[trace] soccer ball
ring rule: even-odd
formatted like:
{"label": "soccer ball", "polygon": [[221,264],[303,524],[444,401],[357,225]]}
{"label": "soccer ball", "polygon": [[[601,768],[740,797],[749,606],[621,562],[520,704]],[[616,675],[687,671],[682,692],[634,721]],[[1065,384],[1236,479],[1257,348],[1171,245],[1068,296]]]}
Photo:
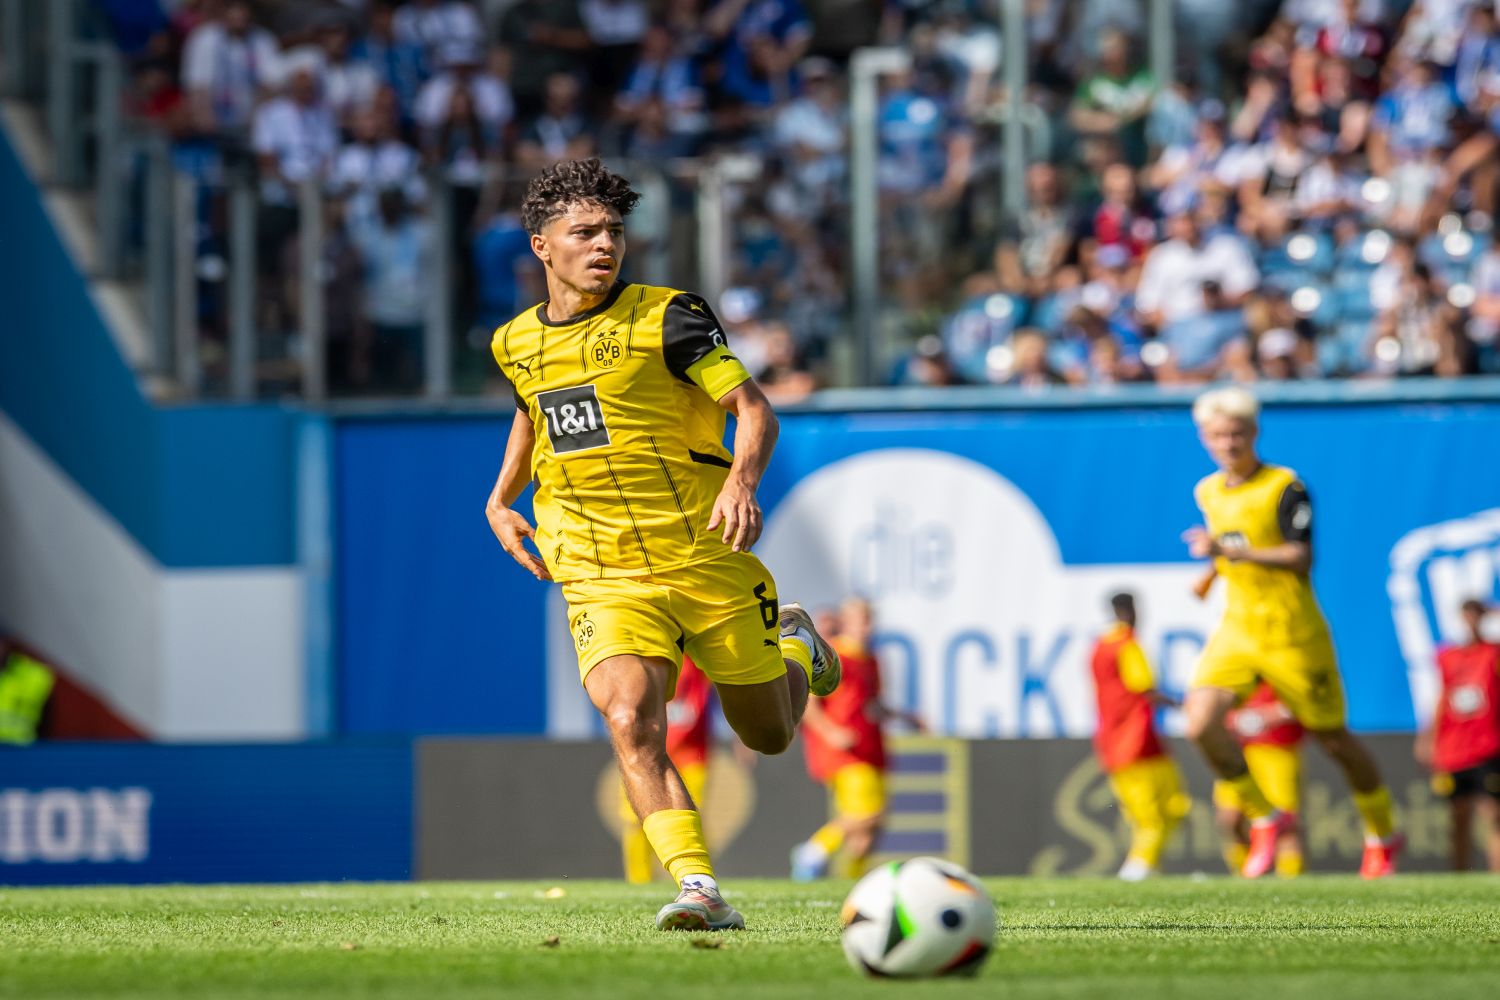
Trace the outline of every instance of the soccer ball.
{"label": "soccer ball", "polygon": [[997,928],[994,903],[975,877],[955,864],[937,858],[923,857],[886,864],[862,877],[847,898],[841,912],[843,950],[853,968],[873,976],[912,977],[974,974],[991,950]]}

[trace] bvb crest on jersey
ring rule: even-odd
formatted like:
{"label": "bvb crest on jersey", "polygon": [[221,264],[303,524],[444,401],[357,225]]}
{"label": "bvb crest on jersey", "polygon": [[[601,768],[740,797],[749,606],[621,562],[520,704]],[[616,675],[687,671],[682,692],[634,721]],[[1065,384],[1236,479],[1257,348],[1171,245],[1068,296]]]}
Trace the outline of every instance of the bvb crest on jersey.
{"label": "bvb crest on jersey", "polygon": [[597,332],[594,341],[586,348],[594,366],[603,369],[613,368],[624,356],[624,349],[619,340],[617,329],[607,329]]}

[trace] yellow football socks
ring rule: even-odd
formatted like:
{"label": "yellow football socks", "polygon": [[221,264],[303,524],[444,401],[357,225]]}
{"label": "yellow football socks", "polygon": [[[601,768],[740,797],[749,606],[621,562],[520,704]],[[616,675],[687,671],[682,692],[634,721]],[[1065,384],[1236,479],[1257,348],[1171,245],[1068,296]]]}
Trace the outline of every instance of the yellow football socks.
{"label": "yellow football socks", "polygon": [[1248,852],[1248,845],[1237,841],[1231,841],[1225,843],[1222,847],[1223,858],[1231,874],[1236,875],[1240,874],[1243,869]]}
{"label": "yellow football socks", "polygon": [[836,854],[842,846],[845,838],[842,826],[836,821],[831,821],[823,826],[808,839],[823,849],[826,855],[830,857]]}
{"label": "yellow football socks", "polygon": [[871,866],[871,857],[867,855],[863,857],[848,857],[843,866],[843,873],[844,877],[857,880],[867,873]]}
{"label": "yellow football socks", "polygon": [[1139,860],[1154,870],[1158,869],[1170,827],[1151,825],[1136,827],[1133,831],[1131,846],[1128,856]]}
{"label": "yellow football socks", "polygon": [[1233,779],[1224,779],[1233,789],[1245,817],[1252,822],[1269,817],[1274,810],[1248,770]]}
{"label": "yellow football socks", "polygon": [[780,650],[784,660],[792,661],[802,668],[810,685],[812,680],[813,668],[811,650],[808,642],[793,636],[785,636],[780,639]]}
{"label": "yellow football socks", "polygon": [[1382,785],[1371,792],[1353,792],[1354,803],[1363,820],[1368,835],[1383,840],[1391,836],[1394,831],[1391,796],[1387,786]]}
{"label": "yellow football socks", "polygon": [[656,870],[657,859],[642,827],[632,819],[631,823],[625,825],[622,830],[622,852],[625,880],[632,884],[644,884],[650,882]]}
{"label": "yellow football socks", "polygon": [[1284,878],[1293,878],[1301,875],[1303,871],[1303,855],[1297,851],[1279,850],[1276,857],[1275,868],[1277,875]]}
{"label": "yellow football socks", "polygon": [[714,874],[707,850],[699,813],[694,810],[667,809],[651,813],[642,822],[644,834],[662,864],[679,885],[690,875],[704,875],[712,878]]}

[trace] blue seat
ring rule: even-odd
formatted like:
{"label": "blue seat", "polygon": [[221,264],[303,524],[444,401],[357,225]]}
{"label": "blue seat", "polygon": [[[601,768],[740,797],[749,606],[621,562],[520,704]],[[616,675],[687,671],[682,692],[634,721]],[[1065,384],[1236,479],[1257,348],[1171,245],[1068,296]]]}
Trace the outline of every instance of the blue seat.
{"label": "blue seat", "polygon": [[1345,320],[1339,321],[1329,334],[1320,339],[1319,350],[1321,361],[1326,350],[1336,361],[1336,367],[1330,367],[1325,363],[1325,370],[1342,374],[1359,374],[1369,369],[1368,344],[1373,325],[1369,320]]}
{"label": "blue seat", "polygon": [[1335,255],[1335,263],[1338,270],[1353,270],[1357,269],[1372,270],[1385,260],[1394,241],[1389,233],[1379,229],[1365,231],[1339,248]]}
{"label": "blue seat", "polygon": [[1335,262],[1335,248],[1331,237],[1326,232],[1300,232],[1289,235],[1282,243],[1283,253],[1296,266],[1325,276],[1331,271]]}
{"label": "blue seat", "polygon": [[1351,320],[1368,321],[1376,315],[1376,309],[1371,299],[1370,272],[1363,270],[1341,270],[1334,273],[1332,289],[1338,304],[1338,315],[1341,320]]}
{"label": "blue seat", "polygon": [[1311,270],[1288,265],[1264,269],[1262,270],[1262,283],[1289,295],[1295,289],[1312,284],[1317,284],[1320,280],[1319,276]]}
{"label": "blue seat", "polygon": [[1326,329],[1339,319],[1341,308],[1340,298],[1330,285],[1314,280],[1300,284],[1290,291],[1290,301],[1297,314],[1308,319],[1320,329]]}
{"label": "blue seat", "polygon": [[1457,273],[1467,274],[1474,261],[1486,251],[1490,244],[1490,237],[1486,234],[1461,229],[1447,234],[1435,233],[1423,239],[1418,245],[1418,258],[1437,271],[1450,275]]}

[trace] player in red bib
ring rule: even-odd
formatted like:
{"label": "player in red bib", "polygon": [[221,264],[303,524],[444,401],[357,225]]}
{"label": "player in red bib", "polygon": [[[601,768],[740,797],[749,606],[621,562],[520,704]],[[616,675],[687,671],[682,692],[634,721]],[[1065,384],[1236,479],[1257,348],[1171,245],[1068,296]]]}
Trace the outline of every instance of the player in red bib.
{"label": "player in red bib", "polygon": [[1139,881],[1157,872],[1169,834],[1188,812],[1191,804],[1175,761],[1166,752],[1155,728],[1154,713],[1158,707],[1171,701],[1157,691],[1149,663],[1135,637],[1136,609],[1133,594],[1119,593],[1110,598],[1116,622],[1096,641],[1090,663],[1097,698],[1098,724],[1094,738],[1095,752],[1133,834],[1130,849],[1118,875],[1122,880]]}
{"label": "player in red bib", "polygon": [[830,787],[835,817],[792,851],[793,878],[804,881],[826,875],[832,857],[842,851],[847,876],[857,877],[865,871],[884,819],[886,806],[884,774],[887,761],[882,725],[888,719],[900,720],[920,730],[921,722],[913,715],[882,704],[879,663],[872,650],[873,616],[869,602],[852,598],[843,604],[838,614],[839,634],[832,640],[843,664],[842,683],[830,696],[810,698],[802,726],[808,772],[817,781]]}
{"label": "player in red bib", "polygon": [[[666,748],[668,756],[680,775],[691,799],[701,810],[703,806],[710,746],[710,730],[714,686],[690,658],[684,657],[683,667],[678,677],[675,694],[667,706]],[[622,846],[625,876],[628,883],[643,884],[649,882],[661,867],[640,823],[622,790],[619,815],[622,822]]]}
{"label": "player in red bib", "polygon": [[[1300,875],[1303,868],[1303,846],[1297,818],[1300,810],[1301,742],[1306,732],[1277,697],[1270,685],[1263,682],[1242,706],[1230,712],[1225,723],[1241,744],[1250,773],[1272,806],[1290,817],[1277,837],[1275,860],[1276,873],[1286,878]],[[1224,856],[1232,874],[1242,871],[1249,842],[1249,822],[1233,783],[1216,780],[1213,792],[1217,823],[1224,837]]]}
{"label": "player in red bib", "polygon": [[1452,868],[1459,871],[1467,870],[1471,852],[1470,831],[1476,808],[1488,833],[1485,847],[1489,871],[1500,872],[1500,645],[1484,640],[1480,629],[1487,610],[1483,602],[1468,599],[1462,606],[1462,614],[1470,639],[1465,645],[1443,647],[1436,656],[1441,688],[1432,727],[1418,735],[1415,748],[1416,759],[1432,768],[1434,791],[1449,799],[1451,808]]}

